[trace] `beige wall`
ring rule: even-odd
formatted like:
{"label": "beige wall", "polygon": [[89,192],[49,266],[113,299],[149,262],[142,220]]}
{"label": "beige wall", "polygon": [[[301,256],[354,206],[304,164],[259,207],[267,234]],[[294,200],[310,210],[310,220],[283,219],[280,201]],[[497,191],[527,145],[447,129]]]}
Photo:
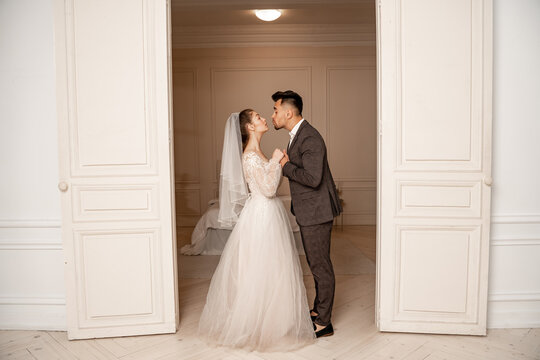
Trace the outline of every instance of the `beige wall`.
{"label": "beige wall", "polygon": [[[304,100],[304,117],[319,130],[326,141],[330,166],[344,201],[344,224],[374,224],[376,204],[376,78],[374,48],[370,47],[310,47],[300,48],[284,47],[278,48],[175,49],[173,55],[174,120],[177,225],[182,226],[193,226],[206,209],[208,201],[217,197],[220,163],[224,126],[229,114],[249,107],[255,109],[271,123],[273,102],[269,96],[277,90],[293,89],[302,95]],[[289,139],[287,130],[275,131],[271,125],[262,142],[263,151],[269,156],[275,147],[285,148]],[[284,181],[278,191],[282,194],[288,194],[288,183]]]}

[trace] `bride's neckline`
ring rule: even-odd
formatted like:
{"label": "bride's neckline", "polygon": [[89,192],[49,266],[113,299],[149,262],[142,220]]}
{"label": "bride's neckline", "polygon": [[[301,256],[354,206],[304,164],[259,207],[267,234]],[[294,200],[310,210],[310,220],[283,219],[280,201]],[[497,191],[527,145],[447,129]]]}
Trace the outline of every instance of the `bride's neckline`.
{"label": "bride's neckline", "polygon": [[269,160],[265,158],[264,154],[258,152],[254,150],[248,150],[243,152],[243,156],[247,156],[249,153],[253,153],[261,159],[265,161],[267,161]]}

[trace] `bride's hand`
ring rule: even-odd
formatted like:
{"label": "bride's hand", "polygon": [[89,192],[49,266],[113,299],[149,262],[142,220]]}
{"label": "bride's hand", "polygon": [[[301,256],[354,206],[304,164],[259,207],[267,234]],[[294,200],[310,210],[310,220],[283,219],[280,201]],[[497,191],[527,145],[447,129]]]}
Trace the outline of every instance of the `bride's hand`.
{"label": "bride's hand", "polygon": [[283,152],[279,149],[275,149],[273,155],[272,154],[272,159],[274,159],[279,162],[284,156]]}

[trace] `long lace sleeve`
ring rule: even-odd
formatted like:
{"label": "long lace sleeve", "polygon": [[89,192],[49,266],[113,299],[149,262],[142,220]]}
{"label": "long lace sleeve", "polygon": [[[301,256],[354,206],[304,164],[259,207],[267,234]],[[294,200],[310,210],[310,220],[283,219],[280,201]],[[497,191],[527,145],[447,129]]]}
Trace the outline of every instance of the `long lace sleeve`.
{"label": "long lace sleeve", "polygon": [[[270,161],[266,161],[261,158],[255,153],[250,153],[246,159],[247,163],[246,163],[248,175],[248,182],[250,185],[251,192],[259,192],[267,197],[274,197],[275,195],[281,179],[281,167],[278,161],[271,159]],[[258,189],[254,189],[255,186]]]}
{"label": "long lace sleeve", "polygon": [[257,183],[259,189],[263,195],[267,197],[271,197],[275,196],[281,177],[281,168],[280,163],[272,159],[267,163],[263,164],[261,160],[262,166],[255,167],[254,178]]}

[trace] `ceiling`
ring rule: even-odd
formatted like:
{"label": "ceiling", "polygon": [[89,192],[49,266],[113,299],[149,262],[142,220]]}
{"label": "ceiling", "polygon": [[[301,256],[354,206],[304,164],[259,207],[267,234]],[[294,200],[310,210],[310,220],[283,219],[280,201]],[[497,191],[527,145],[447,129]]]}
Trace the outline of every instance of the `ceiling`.
{"label": "ceiling", "polygon": [[[203,48],[226,47],[271,46],[375,46],[375,0],[202,0],[172,0],[171,7],[172,41],[174,48]],[[282,10],[282,16],[274,22],[266,22],[258,19],[254,14],[254,9],[268,9],[273,8]]]}
{"label": "ceiling", "polygon": [[255,25],[270,24],[255,17],[253,10],[260,9],[276,8],[282,10],[282,16],[271,24],[281,25],[304,24],[375,24],[375,0],[355,0],[293,0],[289,1],[243,0],[172,0],[172,27],[185,26],[193,27],[239,25]]}

